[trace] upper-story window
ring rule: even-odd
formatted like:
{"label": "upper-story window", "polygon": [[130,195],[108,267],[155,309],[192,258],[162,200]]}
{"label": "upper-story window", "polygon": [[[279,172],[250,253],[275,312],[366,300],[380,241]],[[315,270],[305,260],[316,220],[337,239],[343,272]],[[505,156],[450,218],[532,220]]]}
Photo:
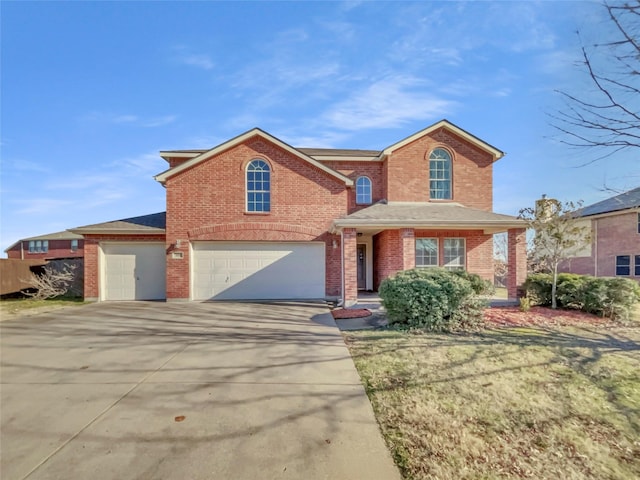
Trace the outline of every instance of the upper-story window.
{"label": "upper-story window", "polygon": [[431,153],[429,157],[430,189],[430,199],[451,199],[451,155],[445,149],[439,148],[435,148]]}
{"label": "upper-story window", "polygon": [[372,204],[372,184],[370,179],[366,176],[362,176],[357,178],[356,183],[356,204]]}
{"label": "upper-story window", "polygon": [[71,242],[71,250],[72,252],[76,252],[78,249],[78,240],[76,239],[72,239]]}
{"label": "upper-story window", "polygon": [[39,240],[35,241],[29,241],[29,253],[47,253],[48,251],[48,241],[46,240],[42,241]]}
{"label": "upper-story window", "polygon": [[247,208],[247,212],[270,212],[270,168],[266,161],[256,159],[250,162],[247,167],[246,174]]}

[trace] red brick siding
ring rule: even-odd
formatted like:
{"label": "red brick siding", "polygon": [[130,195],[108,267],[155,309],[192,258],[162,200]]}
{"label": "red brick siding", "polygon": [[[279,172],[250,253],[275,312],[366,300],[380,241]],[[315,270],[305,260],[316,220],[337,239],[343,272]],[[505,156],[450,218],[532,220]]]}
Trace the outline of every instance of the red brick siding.
{"label": "red brick siding", "polygon": [[404,254],[399,230],[386,230],[374,236],[373,240],[374,258],[374,287],[377,291],[382,280],[402,270],[404,263]]}
{"label": "red brick siding", "polygon": [[[189,298],[189,251],[187,241],[193,237],[199,240],[214,239],[206,236],[206,228],[229,224],[249,224],[253,227],[224,234],[219,231],[212,235],[217,240],[241,240],[266,241],[298,238],[290,232],[285,235],[277,235],[269,228],[270,224],[304,226],[317,232],[316,237],[307,236],[301,240],[325,240],[327,247],[327,295],[336,295],[340,288],[340,284],[334,284],[336,275],[330,274],[332,269],[340,269],[339,250],[332,245],[335,237],[327,233],[333,220],[347,212],[347,189],[343,182],[273,144],[258,137],[254,137],[167,180],[167,247],[182,240],[180,250],[184,252],[184,259],[179,260],[169,259],[167,267],[167,298]],[[257,158],[265,160],[271,165],[271,212],[267,214],[246,214],[245,193],[245,169],[247,162]]]}
{"label": "red brick siding", "polygon": [[452,155],[452,166],[453,200],[466,206],[491,211],[493,203],[492,182],[492,155],[480,149],[469,142],[445,129],[440,129],[394,151],[387,161],[388,174],[387,199],[391,201],[424,202],[429,200],[429,154],[434,148],[441,147],[446,148]]}
{"label": "red brick siding", "polygon": [[526,279],[527,273],[526,246],[526,229],[509,229],[507,235],[508,248],[507,257],[508,268],[507,281],[508,298],[517,298],[518,288],[522,286]]}
{"label": "red brick siding", "polygon": [[79,258],[83,257],[84,240],[78,239],[78,249],[75,251],[71,251],[71,240],[48,240],[48,251],[39,253],[29,253],[29,241],[23,241],[22,244],[23,252],[20,250],[20,242],[7,252],[8,258],[21,259],[19,258],[30,259],[44,259],[69,258]]}
{"label": "red brick siding", "polygon": [[351,305],[357,302],[357,294],[358,290],[357,285],[357,233],[356,229],[350,228],[345,228],[343,231],[344,253],[344,282],[345,286],[344,301],[347,306]]}
{"label": "red brick siding", "polygon": [[382,162],[364,162],[360,161],[342,162],[330,161],[332,162],[323,162],[329,167],[341,173],[354,181],[354,187],[349,189],[348,198],[348,213],[352,213],[369,205],[356,205],[356,195],[355,182],[358,177],[365,176],[371,180],[372,184],[372,204],[385,198],[385,186],[383,176],[383,166]]}
{"label": "red brick siding", "polygon": [[138,243],[165,241],[164,235],[85,235],[84,254],[84,295],[85,299],[98,299],[100,290],[99,259],[99,246],[100,242],[140,242]]}
{"label": "red brick siding", "polygon": [[633,268],[633,256],[640,255],[640,235],[637,230],[638,226],[638,212],[631,212],[625,214],[609,216],[597,219],[597,270],[598,276],[615,276],[615,263],[617,255],[631,255],[632,267],[631,278],[635,278]]}

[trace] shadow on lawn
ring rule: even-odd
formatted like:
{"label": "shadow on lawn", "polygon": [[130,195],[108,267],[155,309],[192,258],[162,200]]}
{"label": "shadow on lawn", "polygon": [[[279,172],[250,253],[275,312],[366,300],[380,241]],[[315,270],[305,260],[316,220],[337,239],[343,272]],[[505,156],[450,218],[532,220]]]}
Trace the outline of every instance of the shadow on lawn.
{"label": "shadow on lawn", "polygon": [[[386,354],[395,355],[405,349],[421,349],[430,350],[452,347],[472,347],[461,359],[451,360],[444,366],[438,365],[439,374],[418,379],[411,377],[411,372],[402,372],[387,385],[383,386],[381,390],[392,390],[396,388],[417,387],[438,383],[452,382],[510,372],[542,367],[564,366],[606,394],[608,403],[619,413],[625,417],[634,433],[640,436],[640,410],[633,401],[624,401],[616,387],[616,382],[640,382],[638,369],[633,369],[631,374],[622,373],[615,379],[607,367],[600,368],[596,365],[605,357],[616,355],[624,357],[640,364],[640,329],[612,329],[606,330],[587,327],[567,327],[557,328],[536,326],[531,327],[495,328],[475,333],[438,333],[412,334],[402,331],[384,330],[377,333],[371,332],[365,336],[347,335],[346,340],[356,363],[369,357]],[[524,350],[547,349],[552,353],[551,357],[541,355],[541,362],[520,362],[477,371],[464,372],[464,366],[485,359],[497,357],[496,348],[501,346],[510,347],[509,354]],[[369,351],[358,347],[358,342],[382,342]],[[374,387],[368,391],[373,394],[381,389]],[[403,382],[403,375],[408,375],[407,382]],[[451,373],[443,375],[443,369]]]}

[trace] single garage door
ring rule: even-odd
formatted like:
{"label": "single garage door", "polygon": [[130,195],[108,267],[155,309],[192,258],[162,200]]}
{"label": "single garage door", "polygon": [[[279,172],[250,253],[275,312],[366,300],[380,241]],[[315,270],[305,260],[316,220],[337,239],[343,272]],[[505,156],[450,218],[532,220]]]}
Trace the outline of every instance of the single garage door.
{"label": "single garage door", "polygon": [[289,299],[313,299],[325,297],[325,244],[316,242],[299,243],[209,242],[194,242],[192,263],[193,295],[194,300]]}
{"label": "single garage door", "polygon": [[158,243],[148,244],[108,244],[102,245],[104,257],[102,300],[151,300],[162,299],[166,297],[165,281],[166,261],[164,244]]}

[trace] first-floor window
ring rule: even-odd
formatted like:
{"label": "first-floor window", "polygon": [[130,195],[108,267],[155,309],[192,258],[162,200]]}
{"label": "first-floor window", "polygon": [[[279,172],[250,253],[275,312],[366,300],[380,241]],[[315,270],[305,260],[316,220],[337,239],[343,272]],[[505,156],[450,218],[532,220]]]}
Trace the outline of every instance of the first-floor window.
{"label": "first-floor window", "polygon": [[631,267],[630,263],[631,259],[631,255],[620,255],[616,257],[616,276],[630,276]]}
{"label": "first-floor window", "polygon": [[640,277],[640,255],[635,255],[635,272],[634,272],[636,277]]}
{"label": "first-floor window", "polygon": [[438,266],[438,242],[436,238],[418,238],[416,241],[416,250],[415,257],[416,267],[433,267]]}
{"label": "first-floor window", "polygon": [[443,246],[444,266],[445,268],[451,270],[465,270],[465,259],[466,255],[465,248],[465,238],[449,238],[444,240]]}

